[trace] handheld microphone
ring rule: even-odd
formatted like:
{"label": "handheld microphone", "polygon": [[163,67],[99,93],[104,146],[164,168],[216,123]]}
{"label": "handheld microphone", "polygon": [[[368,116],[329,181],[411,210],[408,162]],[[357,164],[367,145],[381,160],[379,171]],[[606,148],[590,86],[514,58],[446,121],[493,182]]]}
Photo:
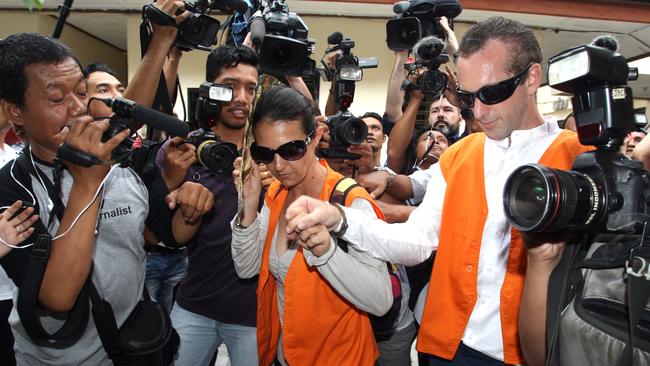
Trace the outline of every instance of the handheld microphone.
{"label": "handheld microphone", "polygon": [[173,136],[179,136],[186,137],[189,132],[189,125],[178,119],[150,108],[145,107],[125,98],[118,97],[113,99],[109,98],[103,99],[99,99],[105,104],[110,107],[117,116],[125,118],[129,118],[146,124],[157,129],[163,130]]}
{"label": "handheld microphone", "polygon": [[250,30],[251,40],[256,49],[259,51],[260,47],[262,43],[266,32],[264,19],[259,15],[253,17],[250,23]]}

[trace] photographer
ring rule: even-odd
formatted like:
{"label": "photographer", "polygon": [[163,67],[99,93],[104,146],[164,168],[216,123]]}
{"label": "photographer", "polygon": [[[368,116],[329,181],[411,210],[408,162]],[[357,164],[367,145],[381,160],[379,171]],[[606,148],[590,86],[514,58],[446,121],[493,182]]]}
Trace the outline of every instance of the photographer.
{"label": "photographer", "polygon": [[[145,221],[158,234],[171,237],[169,222],[162,219],[159,202],[153,202],[140,178],[129,168],[94,165],[86,168],[55,158],[62,143],[106,161],[110,160],[112,150],[130,134],[128,128],[102,143],[101,138],[109,126],[107,121],[94,122],[92,117],[85,116],[87,99],[86,84],[78,61],[70,49],[55,40],[35,34],[16,34],[0,42],[0,97],[3,110],[13,125],[20,127],[29,142],[22,156],[0,170],[0,179],[3,183],[0,205],[6,206],[18,199],[34,205],[39,217],[32,236],[20,244],[25,248],[11,250],[0,262],[19,288],[30,273],[25,272],[32,245],[40,233],[55,236],[37,299],[47,315],[40,318],[42,323],[50,332],[62,324],[60,319],[74,307],[89,276],[106,301],[111,304],[117,325],[121,326],[142,297],[144,282],[144,263],[143,232]],[[10,318],[16,341],[16,357],[20,364],[51,364],[112,365],[92,320],[72,345],[55,348],[36,345],[27,334],[15,308]],[[149,205],[156,205],[157,216],[155,221],[149,211]]]}
{"label": "photographer", "polygon": [[[436,257],[418,337],[418,351],[428,354],[429,365],[459,365],[471,363],[481,365],[520,364],[524,362],[520,347],[517,321],[525,270],[525,252],[519,235],[512,230],[505,218],[501,195],[505,178],[518,166],[532,161],[562,168],[569,167],[576,155],[586,150],[572,132],[563,131],[555,124],[544,121],[537,108],[535,96],[541,82],[541,51],[532,31],[518,22],[500,17],[493,17],[476,24],[465,33],[459,48],[457,65],[460,90],[456,94],[474,113],[475,121],[484,132],[470,135],[446,150],[439,163],[433,165],[432,177],[422,204],[414,210],[405,223],[388,225],[352,208],[343,208],[344,216],[334,208],[306,197],[299,198],[287,210],[287,231],[292,238],[315,225],[324,225],[331,231],[346,228],[343,237],[378,258],[405,265],[415,265],[425,260],[436,250]],[[498,83],[508,85],[501,92],[488,99],[483,92]]]}

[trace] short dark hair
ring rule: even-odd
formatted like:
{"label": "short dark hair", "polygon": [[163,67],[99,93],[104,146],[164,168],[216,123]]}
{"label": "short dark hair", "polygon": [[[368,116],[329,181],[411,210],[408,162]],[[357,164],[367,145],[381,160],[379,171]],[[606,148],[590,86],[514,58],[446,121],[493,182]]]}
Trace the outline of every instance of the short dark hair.
{"label": "short dark hair", "polygon": [[0,98],[21,107],[24,105],[24,99],[27,86],[27,79],[26,68],[31,65],[36,64],[58,64],[64,61],[68,58],[72,59],[82,68],[78,59],[70,48],[57,40],[37,33],[19,33],[10,36],[0,42]]}
{"label": "short dark hair", "polygon": [[382,117],[377,113],[373,112],[366,112],[362,116],[358,117],[361,119],[371,117],[369,118],[373,118],[381,122],[382,121]]}
{"label": "short dark hair", "polygon": [[83,75],[87,78],[91,73],[98,72],[104,72],[109,74],[113,76],[117,79],[119,80],[117,73],[112,70],[107,64],[99,62],[95,62],[85,66],[83,70]]}
{"label": "short dark hair", "polygon": [[316,123],[313,115],[311,102],[303,95],[299,92],[291,88],[283,86],[274,86],[265,91],[257,102],[257,104],[252,116],[252,126],[253,128],[261,122],[265,120],[276,121],[285,120],[299,120],[304,131],[308,135],[312,135],[316,128]]}
{"label": "short dark hair", "polygon": [[413,136],[412,142],[414,150],[416,148],[419,140],[422,135],[429,132],[430,131],[436,131],[440,133],[445,136],[448,142],[448,145],[451,145],[453,140],[444,132],[440,128],[427,126],[426,125],[421,127],[416,130]]}
{"label": "short dark hair", "polygon": [[206,63],[206,81],[212,82],[220,75],[224,68],[235,67],[241,63],[252,66],[257,68],[258,64],[258,57],[255,51],[248,47],[244,46],[237,46],[225,45],[213,49],[209,54]]}
{"label": "short dark hair", "polygon": [[542,55],[540,46],[531,29],[525,26],[520,22],[499,16],[496,16],[477,23],[464,33],[459,47],[458,56],[462,58],[470,57],[479,51],[483,49],[490,40],[499,40],[505,43],[509,49],[509,58],[507,67],[507,71],[513,74],[518,73],[531,63],[542,63]]}

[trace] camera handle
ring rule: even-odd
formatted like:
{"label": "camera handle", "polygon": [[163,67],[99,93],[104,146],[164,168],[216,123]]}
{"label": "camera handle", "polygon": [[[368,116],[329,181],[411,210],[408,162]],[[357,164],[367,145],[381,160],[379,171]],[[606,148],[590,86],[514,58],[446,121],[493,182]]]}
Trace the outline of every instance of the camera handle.
{"label": "camera handle", "polygon": [[173,17],[153,5],[153,3],[150,3],[143,6],[143,16],[149,19],[153,23],[162,26],[172,26],[177,27],[176,22]]}

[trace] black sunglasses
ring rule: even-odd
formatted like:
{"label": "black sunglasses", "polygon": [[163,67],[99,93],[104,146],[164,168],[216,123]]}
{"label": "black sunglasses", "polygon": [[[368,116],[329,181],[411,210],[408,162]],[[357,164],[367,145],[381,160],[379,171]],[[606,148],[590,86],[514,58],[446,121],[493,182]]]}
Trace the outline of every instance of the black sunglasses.
{"label": "black sunglasses", "polygon": [[255,143],[252,144],[250,148],[250,152],[253,159],[258,163],[262,163],[267,164],[272,162],[276,153],[285,160],[289,161],[293,161],[301,159],[305,155],[307,148],[312,139],[308,136],[305,140],[295,140],[286,143],[274,150],[266,147],[260,146]]}
{"label": "black sunglasses", "polygon": [[492,105],[503,102],[512,96],[518,86],[525,80],[524,76],[533,64],[531,63],[523,69],[517,74],[510,78],[492,85],[485,86],[474,92],[463,91],[458,87],[456,91],[458,98],[466,107],[471,108],[474,106],[475,98],[478,98],[483,104]]}

